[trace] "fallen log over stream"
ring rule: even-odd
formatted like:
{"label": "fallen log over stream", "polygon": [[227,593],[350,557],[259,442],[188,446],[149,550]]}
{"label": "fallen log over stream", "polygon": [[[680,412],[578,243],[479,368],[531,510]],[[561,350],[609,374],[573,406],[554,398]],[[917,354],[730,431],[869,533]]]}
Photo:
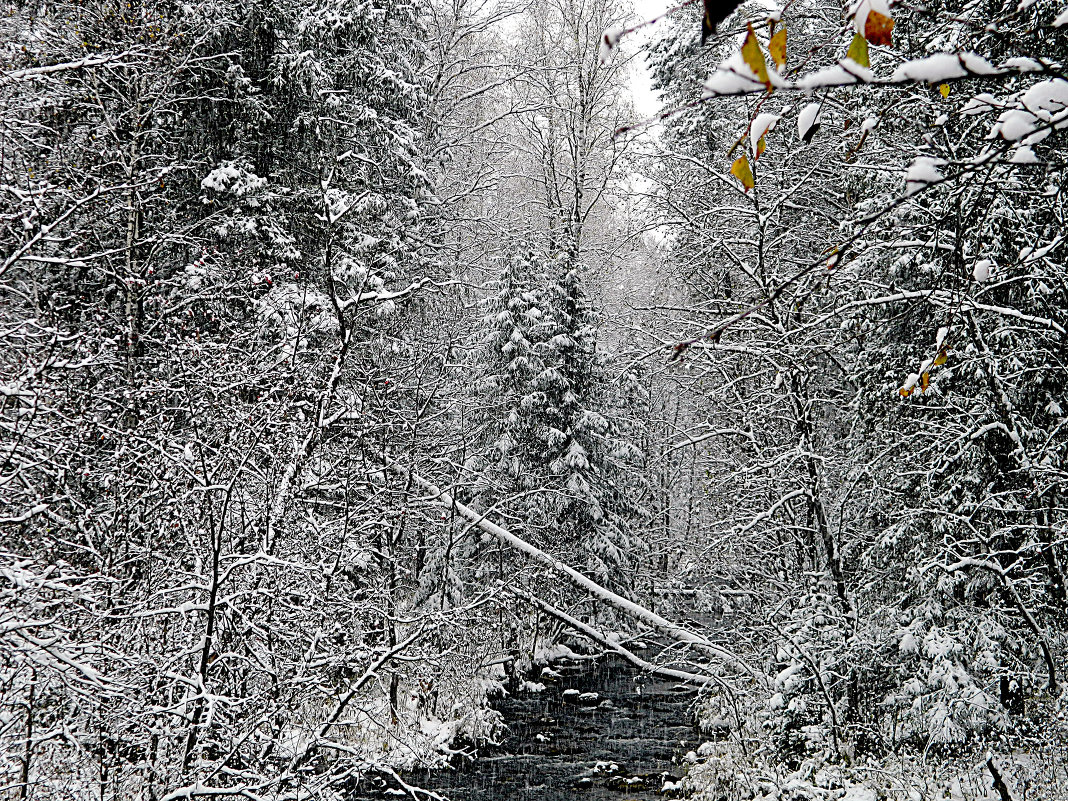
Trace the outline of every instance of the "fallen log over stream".
{"label": "fallen log over stream", "polygon": [[595,628],[572,616],[528,592],[513,588],[505,587],[506,591],[515,596],[532,604],[542,611],[589,638],[602,647],[620,656],[642,670],[651,674],[701,687],[711,684],[716,684],[729,690],[728,686],[718,677],[691,673],[673,668],[660,666],[641,658],[618,642],[612,641]]}
{"label": "fallen log over stream", "polygon": [[604,587],[558,559],[522,539],[459,501],[452,495],[422,476],[390,459],[388,464],[391,469],[427,491],[430,495],[422,499],[453,510],[484,532],[533,560],[546,566],[575,586],[632,618],[648,625],[670,638],[712,657],[762,683],[766,681],[766,677],[734,653],[630,600]]}

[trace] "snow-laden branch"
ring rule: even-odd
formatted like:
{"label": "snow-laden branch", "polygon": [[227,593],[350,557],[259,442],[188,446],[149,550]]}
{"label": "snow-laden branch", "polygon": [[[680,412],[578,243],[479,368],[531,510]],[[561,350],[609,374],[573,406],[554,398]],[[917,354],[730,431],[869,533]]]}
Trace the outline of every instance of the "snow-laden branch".
{"label": "snow-laden branch", "polygon": [[852,301],[838,306],[819,317],[805,327],[810,328],[823,323],[852,309],[873,306],[881,306],[914,300],[926,300],[943,308],[949,308],[958,311],[980,311],[1014,319],[1027,324],[1065,336],[1068,331],[1062,324],[1051,318],[1031,315],[1014,308],[979,302],[958,292],[935,289],[923,289],[921,290],[901,290],[892,294]]}
{"label": "snow-laden branch", "polygon": [[716,437],[725,436],[736,436],[741,437],[755,444],[755,436],[751,430],[746,430],[727,428],[708,431],[696,436],[691,436],[683,432],[682,435],[685,439],[672,445],[665,450],[664,456],[687,447],[695,447],[703,442]]}
{"label": "snow-laden branch", "polygon": [[[20,514],[7,517],[0,517],[0,525],[24,523],[33,517],[47,511],[49,507],[46,503],[39,503],[29,509],[24,511]],[[2,391],[4,387],[0,387],[0,394],[4,394]],[[29,393],[31,397],[33,393]]]}
{"label": "snow-laden branch", "polygon": [[42,666],[73,674],[72,678],[93,688],[96,693],[103,695],[112,695],[128,689],[113,681],[92,666],[82,662],[67,653],[55,638],[44,640],[19,629],[11,629],[0,633],[13,635],[24,641],[29,647],[18,648],[30,659]]}
{"label": "snow-laden branch", "polygon": [[383,290],[367,292],[360,292],[352,297],[344,300],[339,299],[338,304],[341,311],[346,311],[353,306],[372,303],[382,303],[404,299],[410,296],[428,284],[440,288],[455,283],[454,281],[437,282],[427,277],[423,277],[412,282],[406,287],[396,290]]}
{"label": "snow-laden branch", "polygon": [[435,792],[411,785],[405,782],[395,769],[387,765],[378,766],[391,776],[398,784],[402,790],[414,799],[418,799],[422,796],[439,801],[449,801],[445,797]]}
{"label": "snow-laden branch", "polygon": [[[1049,66],[1027,58],[1013,58],[996,67],[977,53],[941,53],[904,62],[888,77],[877,78],[870,68],[861,66],[847,58],[836,64],[793,80],[786,79],[774,69],[768,68],[769,83],[776,90],[810,92],[820,89],[866,84],[881,86],[900,86],[918,83],[946,83],[968,78],[1006,77],[1026,73],[1045,72]],[[704,98],[710,98],[767,92],[768,86],[755,75],[739,54],[726,59],[709,77],[704,84]]]}
{"label": "snow-laden branch", "polygon": [[239,797],[254,801],[264,801],[264,797],[258,794],[250,787],[242,785],[231,787],[218,787],[207,785],[198,782],[174,790],[163,797],[160,801],[190,801],[197,798],[212,798]]}
{"label": "snow-laden branch", "polygon": [[634,619],[643,622],[678,642],[689,646],[721,661],[759,681],[763,681],[764,676],[734,653],[630,600],[625,598],[602,586],[563,562],[522,539],[454,498],[451,494],[439,488],[427,479],[392,460],[386,459],[388,467],[398,474],[410,478],[412,482],[431,493],[425,500],[437,503],[454,511],[497,540],[535,561],[548,567],[577,588],[585,591]]}
{"label": "snow-laden branch", "polygon": [[54,220],[41,226],[31,237],[12,253],[0,264],[0,276],[4,275],[10,267],[20,260],[39,242],[46,239],[53,231],[75,212],[94,201],[104,193],[117,191],[129,188],[124,186],[114,186],[106,188],[98,187],[88,195],[77,200],[60,213]]}
{"label": "snow-laden branch", "polygon": [[56,73],[106,65],[123,66],[122,59],[135,53],[133,51],[125,51],[121,53],[106,55],[91,55],[76,61],[64,62],[45,66],[28,68],[0,73],[0,80],[9,81],[15,81],[30,80]]}
{"label": "snow-laden branch", "polygon": [[809,489],[797,489],[786,494],[769,507],[758,514],[746,525],[739,531],[739,536],[743,535],[751,530],[760,523],[771,518],[778,510],[787,504],[792,500],[799,497],[810,496]]}

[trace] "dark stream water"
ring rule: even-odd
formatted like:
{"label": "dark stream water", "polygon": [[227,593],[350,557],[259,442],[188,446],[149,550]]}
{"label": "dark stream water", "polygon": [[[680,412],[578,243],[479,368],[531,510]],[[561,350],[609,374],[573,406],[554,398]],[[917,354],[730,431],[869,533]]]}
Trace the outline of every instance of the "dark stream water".
{"label": "dark stream water", "polygon": [[696,732],[689,720],[694,691],[671,682],[643,675],[627,662],[611,657],[597,661],[554,666],[561,675],[541,692],[507,696],[495,704],[508,725],[508,733],[497,747],[484,749],[477,760],[454,769],[410,774],[404,778],[417,786],[434,791],[454,801],[553,801],[557,799],[587,799],[591,801],[663,798],[664,781],[676,781],[684,774],[676,762],[697,744]]}

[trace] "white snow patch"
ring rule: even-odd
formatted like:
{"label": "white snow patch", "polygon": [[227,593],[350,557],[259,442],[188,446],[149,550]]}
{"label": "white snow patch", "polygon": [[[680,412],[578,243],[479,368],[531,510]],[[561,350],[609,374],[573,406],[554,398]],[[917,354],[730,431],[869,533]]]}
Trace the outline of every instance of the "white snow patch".
{"label": "white snow patch", "polygon": [[708,76],[703,87],[705,97],[742,94],[763,89],[765,85],[758,79],[756,74],[745,62],[739,51],[723,61],[715,71]]}
{"label": "white snow patch", "polygon": [[1003,63],[1004,67],[1022,72],[1040,72],[1044,69],[1040,63],[1033,59],[1025,57],[1015,57],[1007,60]]}
{"label": "white snow patch", "polygon": [[999,136],[1008,141],[1017,141],[1034,133],[1039,121],[1037,117],[1029,112],[1021,109],[1013,109],[1000,114],[997,123],[991,131],[991,138]]}
{"label": "white snow patch", "polygon": [[976,75],[997,75],[1002,73],[1002,70],[996,67],[983,57],[973,53],[967,52],[958,54],[959,60],[967,72]]}
{"label": "white snow patch", "polygon": [[760,139],[773,129],[780,119],[780,115],[769,113],[760,113],[756,117],[750,127],[750,145],[753,155],[757,156],[757,146]]}
{"label": "white snow patch", "polygon": [[240,197],[252,193],[266,186],[267,181],[232,161],[228,161],[221,164],[210,172],[201,182],[201,188],[221,193],[230,193]]}
{"label": "white snow patch", "polygon": [[1004,105],[1001,100],[988,93],[979,93],[972,97],[965,105],[961,111],[962,114],[970,116],[985,113],[1002,108]]}
{"label": "white snow patch", "polygon": [[796,83],[799,88],[805,90],[814,90],[822,87],[851,85],[859,81],[867,83],[873,80],[874,74],[871,70],[851,63],[848,69],[841,63],[834,66],[828,67],[806,76]]}
{"label": "white snow patch", "polygon": [[580,659],[579,655],[567,646],[561,644],[557,644],[552,646],[538,648],[535,652],[533,660],[536,664],[544,665],[548,663],[557,661],[561,659]]}
{"label": "white snow patch", "polygon": [[812,129],[820,125],[822,114],[822,102],[812,102],[804,107],[799,114],[798,119],[798,129],[799,135],[803,140],[807,137]]}
{"label": "white snow patch", "polygon": [[1043,111],[1052,114],[1064,110],[1068,105],[1068,81],[1058,78],[1036,83],[1025,91],[1020,99],[1020,104],[1024,107],[1037,113]]}
{"label": "white snow patch", "polygon": [[1016,164],[1037,164],[1041,162],[1031,148],[1027,146],[1023,146],[1015,150],[1009,162]]}
{"label": "white snow patch", "polygon": [[795,663],[782,670],[776,677],[774,681],[775,686],[783,688],[785,690],[789,690],[797,684],[800,680],[795,676],[802,671],[802,666]]}
{"label": "white snow patch", "polygon": [[892,80],[897,81],[907,80],[924,81],[931,83],[938,83],[964,77],[968,74],[957,55],[949,53],[942,53],[919,59],[904,62],[893,73]]}
{"label": "white snow patch", "polygon": [[906,174],[906,195],[914,195],[928,185],[940,181],[944,178],[938,168],[947,164],[943,159],[925,156],[919,156],[911,163]]}
{"label": "white snow patch", "polygon": [[599,54],[599,60],[602,65],[606,64],[611,58],[614,52],[617,48],[620,40],[625,30],[623,26],[613,26],[606,30],[601,39]]}

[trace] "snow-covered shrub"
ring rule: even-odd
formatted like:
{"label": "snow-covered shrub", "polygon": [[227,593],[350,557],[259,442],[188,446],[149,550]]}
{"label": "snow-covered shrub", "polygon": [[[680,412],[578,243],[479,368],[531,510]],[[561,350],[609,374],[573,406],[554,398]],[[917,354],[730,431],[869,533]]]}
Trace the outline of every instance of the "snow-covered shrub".
{"label": "snow-covered shrub", "polygon": [[960,620],[925,615],[917,616],[908,626],[896,631],[896,657],[897,682],[888,691],[881,705],[888,714],[884,715],[883,729],[891,743],[910,742],[920,747],[934,746],[943,748],[962,745],[1009,725],[1008,716],[998,697],[1000,681],[1015,660],[1007,630],[994,617]]}

